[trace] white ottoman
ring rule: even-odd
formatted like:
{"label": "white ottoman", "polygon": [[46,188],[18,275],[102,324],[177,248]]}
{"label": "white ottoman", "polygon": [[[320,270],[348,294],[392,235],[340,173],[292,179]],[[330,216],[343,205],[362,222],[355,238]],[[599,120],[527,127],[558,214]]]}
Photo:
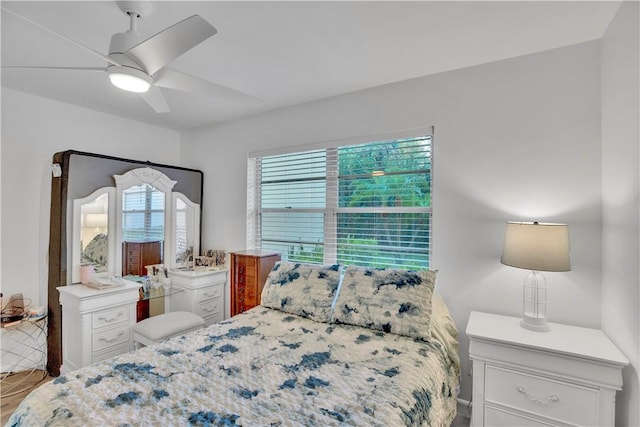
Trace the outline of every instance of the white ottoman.
{"label": "white ottoman", "polygon": [[133,328],[133,338],[137,349],[141,345],[150,345],[192,331],[199,329],[204,326],[204,320],[199,316],[193,313],[184,311],[176,311],[150,317],[135,324]]}

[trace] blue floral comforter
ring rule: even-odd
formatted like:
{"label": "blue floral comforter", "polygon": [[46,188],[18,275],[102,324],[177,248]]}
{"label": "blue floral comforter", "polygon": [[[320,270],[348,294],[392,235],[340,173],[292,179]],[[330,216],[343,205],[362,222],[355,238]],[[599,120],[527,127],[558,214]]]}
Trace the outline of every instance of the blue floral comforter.
{"label": "blue floral comforter", "polygon": [[449,426],[455,415],[458,380],[458,362],[443,342],[435,338],[428,342],[354,326],[322,323],[260,306],[228,320],[171,340],[89,366],[57,378],[35,390],[23,401],[9,420],[8,425],[39,426],[134,426],[237,426],[318,426],[341,425],[386,426]]}

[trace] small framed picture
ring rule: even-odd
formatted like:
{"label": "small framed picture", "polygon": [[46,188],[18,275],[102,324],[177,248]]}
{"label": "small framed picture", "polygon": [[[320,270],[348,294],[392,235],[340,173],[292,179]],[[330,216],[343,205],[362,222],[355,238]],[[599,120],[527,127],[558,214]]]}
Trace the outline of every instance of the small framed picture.
{"label": "small framed picture", "polygon": [[194,269],[203,269],[203,270],[208,268],[210,259],[208,257],[204,256],[194,256],[193,259],[193,263]]}
{"label": "small framed picture", "polygon": [[226,252],[225,250],[206,249],[202,251],[203,256],[206,256],[210,258],[209,267],[224,267],[225,264]]}

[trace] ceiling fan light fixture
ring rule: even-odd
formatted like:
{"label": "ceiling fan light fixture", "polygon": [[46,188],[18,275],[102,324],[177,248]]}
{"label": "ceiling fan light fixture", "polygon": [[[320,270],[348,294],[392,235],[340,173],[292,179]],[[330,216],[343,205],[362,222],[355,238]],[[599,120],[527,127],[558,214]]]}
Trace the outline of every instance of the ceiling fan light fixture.
{"label": "ceiling fan light fixture", "polygon": [[114,86],[127,91],[139,93],[143,93],[148,91],[152,83],[152,78],[142,71],[137,69],[124,66],[120,67],[110,66],[108,70],[109,79]]}

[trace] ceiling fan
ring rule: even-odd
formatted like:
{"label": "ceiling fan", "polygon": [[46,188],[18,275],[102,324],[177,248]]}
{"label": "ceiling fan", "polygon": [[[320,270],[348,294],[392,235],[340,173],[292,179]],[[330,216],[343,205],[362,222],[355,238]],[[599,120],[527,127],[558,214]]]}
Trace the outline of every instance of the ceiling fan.
{"label": "ceiling fan", "polygon": [[121,11],[130,17],[130,29],[123,33],[117,33],[112,36],[107,56],[83,44],[56,32],[40,24],[3,7],[2,10],[81,48],[99,57],[107,62],[107,67],[66,67],[3,65],[2,68],[86,71],[94,71],[106,72],[112,84],[124,90],[140,93],[145,101],[158,113],[171,112],[160,87],[206,95],[241,102],[261,102],[261,99],[224,86],[167,68],[166,65],[190,49],[217,33],[216,29],[200,16],[194,15],[179,22],[144,40],[137,30],[138,19],[148,15],[152,8],[150,1],[116,1]]}

